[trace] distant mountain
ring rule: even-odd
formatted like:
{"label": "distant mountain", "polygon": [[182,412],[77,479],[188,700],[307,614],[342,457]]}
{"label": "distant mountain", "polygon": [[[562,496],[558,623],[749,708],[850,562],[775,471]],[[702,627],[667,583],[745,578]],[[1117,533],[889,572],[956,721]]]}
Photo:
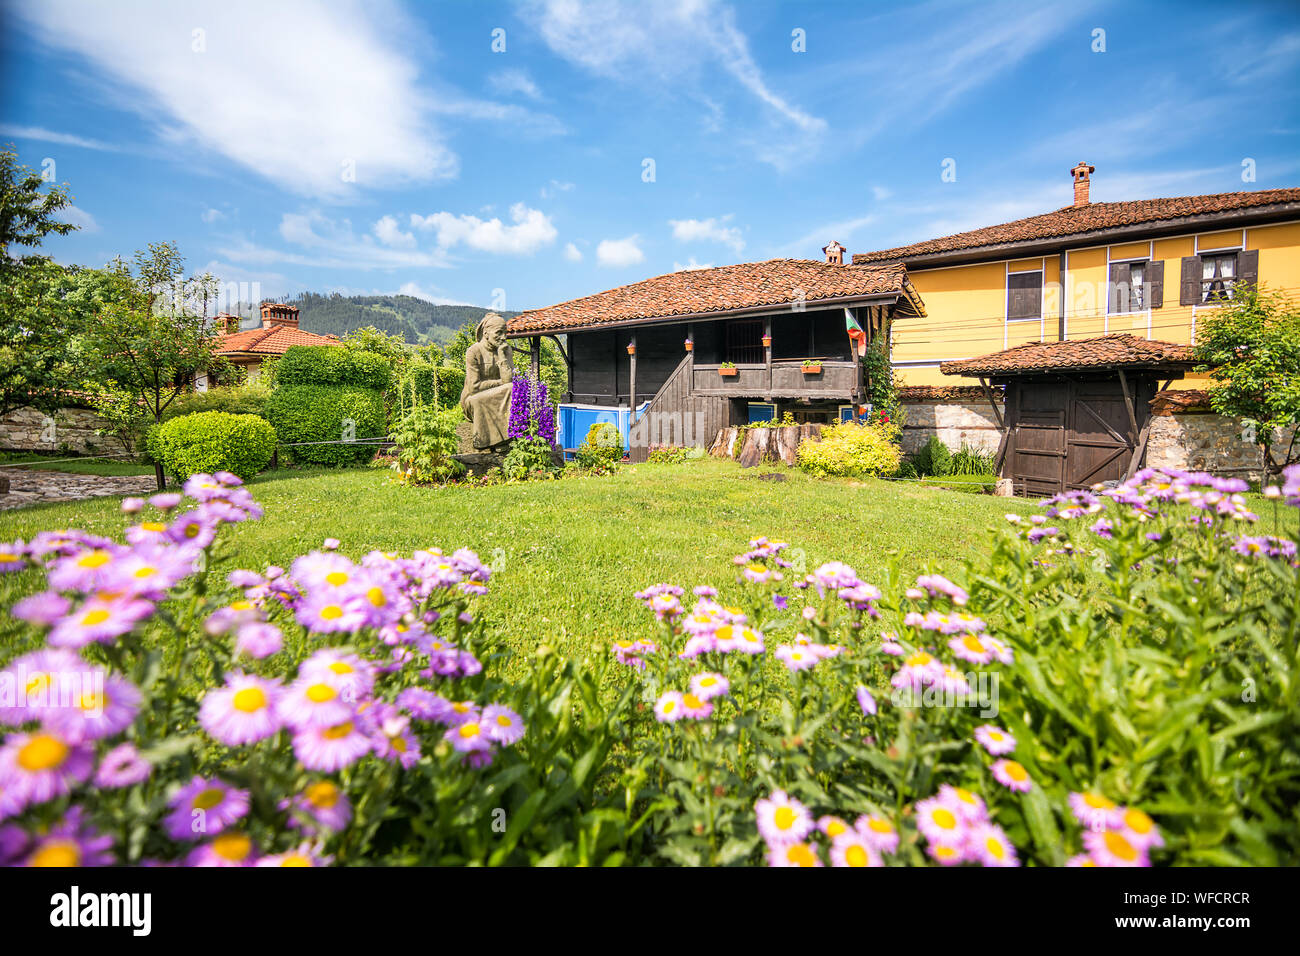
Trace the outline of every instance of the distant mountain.
{"label": "distant mountain", "polygon": [[[449,340],[454,332],[467,323],[476,323],[489,310],[475,306],[437,305],[408,295],[352,296],[303,293],[288,302],[300,309],[300,327],[311,332],[342,336],[355,329],[371,326],[388,333],[402,336],[410,344],[442,344]],[[518,313],[501,311],[502,317],[509,318]]]}

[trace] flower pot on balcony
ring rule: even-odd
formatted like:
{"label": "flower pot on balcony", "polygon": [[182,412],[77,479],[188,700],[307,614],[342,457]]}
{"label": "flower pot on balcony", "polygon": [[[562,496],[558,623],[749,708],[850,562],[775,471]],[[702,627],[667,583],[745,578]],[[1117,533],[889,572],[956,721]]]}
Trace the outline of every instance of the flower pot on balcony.
{"label": "flower pot on balcony", "polygon": [[814,364],[812,365],[803,365],[802,370],[805,375],[819,374],[822,370],[821,364]]}
{"label": "flower pot on balcony", "polygon": [[684,343],[684,347],[686,352],[693,352],[693,341],[687,339]]}
{"label": "flower pot on balcony", "polygon": [[720,368],[719,371],[720,376],[727,377],[737,376],[739,370],[735,368]]}
{"label": "flower pot on balcony", "polygon": [[764,348],[770,348],[772,344],[772,336],[762,336],[762,343]]}
{"label": "flower pot on balcony", "polygon": [[630,355],[636,355],[636,346],[633,344],[629,344],[627,347],[627,353]]}

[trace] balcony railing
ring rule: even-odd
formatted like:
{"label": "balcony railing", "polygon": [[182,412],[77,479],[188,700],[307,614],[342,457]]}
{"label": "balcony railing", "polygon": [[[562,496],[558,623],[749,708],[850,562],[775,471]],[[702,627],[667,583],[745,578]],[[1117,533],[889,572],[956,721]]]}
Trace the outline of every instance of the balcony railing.
{"label": "balcony railing", "polygon": [[721,365],[695,363],[692,374],[692,393],[708,396],[792,398],[827,398],[848,399],[854,397],[861,381],[861,370],[858,362],[842,360],[820,361],[821,371],[809,374],[805,372],[802,360],[773,361],[770,365],[758,363],[736,364],[734,375],[721,375]]}

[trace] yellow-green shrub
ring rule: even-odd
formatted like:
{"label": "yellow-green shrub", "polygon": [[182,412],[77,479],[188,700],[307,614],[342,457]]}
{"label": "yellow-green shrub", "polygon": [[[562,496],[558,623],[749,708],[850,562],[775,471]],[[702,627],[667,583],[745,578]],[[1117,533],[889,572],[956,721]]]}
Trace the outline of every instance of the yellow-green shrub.
{"label": "yellow-green shrub", "polygon": [[798,446],[797,455],[800,468],[817,477],[839,476],[860,478],[892,473],[899,467],[902,455],[898,440],[898,427],[889,422],[861,425],[848,422],[824,427],[819,438],[806,439]]}

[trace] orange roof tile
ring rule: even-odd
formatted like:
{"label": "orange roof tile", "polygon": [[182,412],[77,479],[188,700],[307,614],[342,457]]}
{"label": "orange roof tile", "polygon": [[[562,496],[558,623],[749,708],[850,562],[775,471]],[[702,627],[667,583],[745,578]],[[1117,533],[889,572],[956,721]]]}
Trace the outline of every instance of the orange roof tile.
{"label": "orange roof tile", "polygon": [[303,330],[280,325],[260,327],[220,336],[215,354],[226,355],[244,353],[267,355],[282,355],[291,347],[297,345],[324,345],[337,346],[341,344],[337,337],[320,335]]}
{"label": "orange roof tile", "polygon": [[1300,215],[1300,188],[1277,189],[1121,202],[1099,203],[1065,207],[1045,214],[883,250],[853,254],[853,265],[910,260],[930,255],[1048,239],[1063,238],[1108,229],[1199,216],[1272,206],[1293,206]]}
{"label": "orange roof tile", "polygon": [[894,294],[907,299],[921,316],[925,311],[901,264],[864,270],[810,260],[778,259],[674,272],[541,309],[523,312],[508,321],[509,334],[566,330],[627,321],[747,309],[791,303],[801,296],[810,305],[822,300]]}

